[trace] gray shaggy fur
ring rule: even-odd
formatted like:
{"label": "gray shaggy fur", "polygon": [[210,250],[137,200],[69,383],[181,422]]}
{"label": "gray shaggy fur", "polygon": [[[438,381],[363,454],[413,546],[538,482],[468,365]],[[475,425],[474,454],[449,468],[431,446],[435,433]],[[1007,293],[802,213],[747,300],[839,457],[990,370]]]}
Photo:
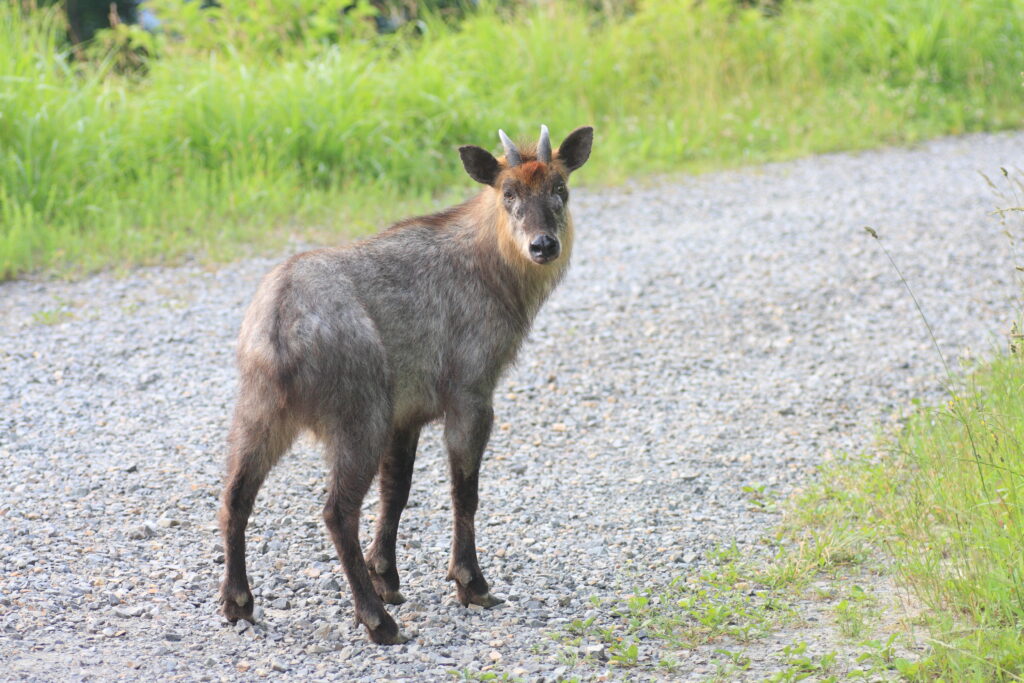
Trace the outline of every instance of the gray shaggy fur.
{"label": "gray shaggy fur", "polygon": [[[245,528],[261,483],[301,430],[310,429],[324,446],[331,473],[324,518],[351,587],[356,615],[376,643],[396,643],[405,640],[381,603],[402,602],[395,559],[398,522],[407,500],[419,431],[425,423],[443,418],[451,471],[454,526],[448,578],[455,581],[460,602],[488,607],[502,602],[492,595],[477,562],[474,532],[479,467],[493,419],[491,400],[497,381],[514,358],[540,305],[565,273],[571,251],[572,229],[564,181],[589,157],[592,129],[581,127],[568,136],[548,164],[538,161],[535,151],[524,149],[515,168],[478,147],[461,148],[468,173],[488,186],[473,200],[438,214],[404,221],[370,240],[344,248],[317,250],[297,255],[265,276],[245,316],[238,342],[239,392],[229,438],[229,469],[221,512],[226,567],[220,596],[226,617],[252,619],[253,599],[245,571]],[[374,541],[363,558],[357,534],[360,503],[379,472],[381,500]]]}

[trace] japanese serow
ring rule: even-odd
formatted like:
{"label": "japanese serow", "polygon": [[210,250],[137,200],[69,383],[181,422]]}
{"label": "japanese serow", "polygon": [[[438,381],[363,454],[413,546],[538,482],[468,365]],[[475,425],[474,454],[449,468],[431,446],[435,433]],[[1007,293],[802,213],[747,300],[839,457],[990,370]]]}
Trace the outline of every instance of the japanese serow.
{"label": "japanese serow", "polygon": [[[228,473],[220,514],[226,568],[219,599],[229,620],[252,619],[254,604],[245,566],[245,530],[261,483],[301,430],[310,430],[324,447],[329,473],[324,519],[352,592],[355,615],[374,643],[393,644],[405,641],[383,603],[403,603],[396,561],[396,539],[400,517],[408,499],[419,432],[426,423],[442,419],[450,469],[453,531],[447,578],[454,581],[460,603],[491,607],[503,601],[493,595],[476,559],[474,519],[478,504],[478,473],[493,421],[492,396],[500,376],[513,361],[539,308],[567,271],[574,237],[568,206],[568,178],[590,158],[593,128],[578,127],[553,151],[546,127],[542,127],[538,143],[520,149],[500,130],[505,155],[497,158],[479,146],[462,146],[459,151],[467,174],[485,187],[475,198],[436,214],[404,220],[371,239],[345,247],[316,250],[296,255],[270,272],[261,283],[244,318],[238,341],[239,390],[229,435]],[[360,506],[373,479],[379,473],[380,504],[374,538],[364,558],[358,536]]]}

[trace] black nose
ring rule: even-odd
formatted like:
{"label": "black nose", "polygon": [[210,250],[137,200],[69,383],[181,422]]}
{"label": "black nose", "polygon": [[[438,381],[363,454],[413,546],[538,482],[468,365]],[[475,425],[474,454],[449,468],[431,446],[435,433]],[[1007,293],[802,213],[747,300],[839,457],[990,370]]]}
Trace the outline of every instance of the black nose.
{"label": "black nose", "polygon": [[554,259],[560,254],[560,246],[559,241],[551,236],[545,234],[537,237],[531,241],[529,249],[531,257],[536,263],[545,263]]}

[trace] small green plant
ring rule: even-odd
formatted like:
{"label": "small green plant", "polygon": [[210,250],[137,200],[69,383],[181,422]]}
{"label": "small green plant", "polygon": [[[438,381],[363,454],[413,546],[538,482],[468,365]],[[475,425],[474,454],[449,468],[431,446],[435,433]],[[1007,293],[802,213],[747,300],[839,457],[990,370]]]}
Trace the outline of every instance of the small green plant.
{"label": "small green plant", "polygon": [[639,656],[639,649],[637,643],[630,641],[619,643],[613,643],[609,648],[609,661],[614,664],[625,667],[632,667],[637,664]]}
{"label": "small green plant", "polygon": [[856,604],[851,605],[849,601],[844,599],[837,604],[835,608],[838,626],[843,636],[850,639],[859,637],[864,631],[866,627],[865,618],[859,608]]}
{"label": "small green plant", "polygon": [[771,683],[787,683],[804,680],[813,677],[818,681],[836,681],[835,677],[829,675],[837,656],[834,651],[817,657],[807,653],[808,647],[806,643],[802,641],[792,645],[788,645],[783,648],[783,654],[786,668],[765,679]]}
{"label": "small green plant", "polygon": [[747,496],[748,501],[753,508],[764,510],[771,509],[774,504],[774,498],[770,492],[767,492],[767,488],[764,484],[755,486],[751,485],[742,486],[742,490]]}
{"label": "small green plant", "polygon": [[679,668],[680,664],[676,659],[670,656],[666,656],[659,659],[657,663],[657,667],[669,673],[675,673]]}
{"label": "small green plant", "polygon": [[33,313],[32,317],[35,323],[42,325],[55,325],[75,317],[70,309],[73,303],[56,296],[55,301],[56,306],[54,308],[42,309]]}
{"label": "small green plant", "polygon": [[736,670],[746,670],[750,668],[751,661],[744,651],[732,651],[725,649],[716,649],[714,652],[725,657],[731,666]]}
{"label": "small green plant", "polygon": [[861,637],[865,634],[876,615],[874,608],[875,599],[858,585],[854,584],[848,589],[849,597],[843,599],[835,606],[836,620],[841,634],[848,639],[856,639]]}
{"label": "small green plant", "polygon": [[861,647],[865,649],[856,659],[857,667],[846,673],[847,677],[853,679],[875,680],[890,677],[895,670],[905,678],[912,680],[916,679],[917,664],[903,658],[897,657],[895,653],[895,643],[901,637],[901,633],[892,633],[884,643],[877,640],[867,640],[862,642]]}
{"label": "small green plant", "polygon": [[589,632],[596,618],[592,617],[585,620],[575,619],[565,628],[571,634],[578,635],[582,635]]}
{"label": "small green plant", "polygon": [[741,558],[742,554],[737,544],[734,542],[728,545],[720,545],[707,553],[707,559],[712,562],[719,565],[730,565]]}
{"label": "small green plant", "polygon": [[62,308],[56,309],[46,309],[34,312],[32,315],[33,319],[37,324],[46,325],[53,325],[58,324],[70,318],[72,313]]}

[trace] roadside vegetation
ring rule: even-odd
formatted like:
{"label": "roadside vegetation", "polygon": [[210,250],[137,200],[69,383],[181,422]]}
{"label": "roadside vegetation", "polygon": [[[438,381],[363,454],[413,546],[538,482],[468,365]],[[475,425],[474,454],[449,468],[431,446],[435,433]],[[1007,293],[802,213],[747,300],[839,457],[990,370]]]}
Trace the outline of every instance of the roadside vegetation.
{"label": "roadside vegetation", "polygon": [[[793,530],[822,530],[849,540],[862,554],[884,557],[884,565],[919,607],[917,621],[926,653],[905,672],[913,680],[1012,681],[1024,679],[1024,465],[1024,347],[1018,323],[1010,330],[1008,349],[962,379],[953,375],[946,363],[948,400],[943,406],[916,406],[898,433],[885,442],[876,457],[855,460],[824,469],[820,482],[794,505]],[[1016,257],[1020,259],[1019,242],[1024,224],[1024,181],[1003,168],[1003,177],[989,183],[1009,206],[997,211]]]}
{"label": "roadside vegetation", "polygon": [[707,681],[887,680],[988,682],[1024,680],[1024,415],[1024,351],[1018,347],[975,371],[942,406],[917,405],[897,432],[881,440],[875,453],[839,458],[822,467],[818,480],[780,506],[784,521],[758,554],[742,556],[735,548],[724,548],[710,558],[712,567],[620,600],[593,600],[601,608],[601,620],[576,621],[554,635],[546,652],[565,664],[565,680],[584,680],[603,669],[632,670],[638,678],[694,672],[683,664],[694,653],[712,665],[703,673]]}
{"label": "roadside vegetation", "polygon": [[[850,459],[823,470],[821,481],[794,504],[793,532],[827,534],[871,557],[877,557],[917,605],[916,638],[925,650],[923,656],[905,669],[906,677],[913,680],[1012,681],[1024,679],[1024,640],[1020,637],[1024,618],[1024,431],[1024,357],[1017,353],[999,357],[972,375],[943,407],[918,407],[898,436],[875,458]],[[909,631],[895,635],[911,639]]]}
{"label": "roadside vegetation", "polygon": [[1024,5],[1014,0],[891,0],[737,3],[732,0],[483,4],[455,15],[423,15],[385,36],[370,28],[374,9],[367,3],[319,3],[272,0],[200,10],[201,3],[152,0],[163,25],[158,35],[122,25],[98,35],[93,44],[75,49],[66,44],[63,17],[53,7],[25,11],[30,2],[0,4],[0,279],[39,269],[82,271],[105,267],[176,260],[186,255],[228,260],[289,238],[335,241],[375,229],[385,222],[470,193],[453,148],[460,143],[495,144],[497,127],[528,138],[547,122],[556,138],[584,122],[596,126],[598,141],[585,181],[610,183],[633,174],[705,168],[917,140],[932,136],[1019,126],[1024,111],[1020,75],[1024,68]]}

